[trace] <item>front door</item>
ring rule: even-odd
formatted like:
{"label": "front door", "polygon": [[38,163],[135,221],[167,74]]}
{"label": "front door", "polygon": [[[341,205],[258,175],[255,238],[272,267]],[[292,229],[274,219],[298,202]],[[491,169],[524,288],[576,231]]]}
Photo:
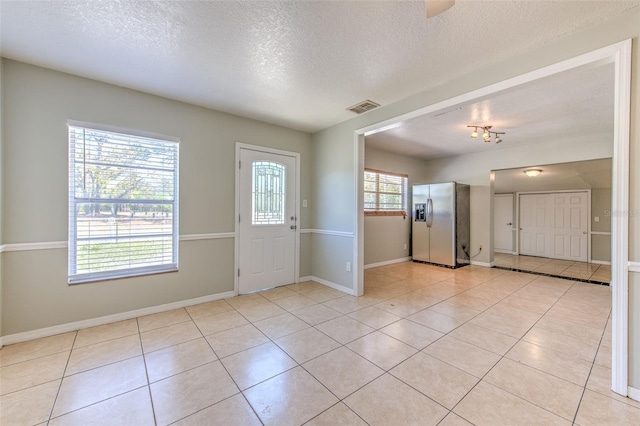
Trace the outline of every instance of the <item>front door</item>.
{"label": "front door", "polygon": [[295,279],[295,263],[297,222],[296,213],[296,157],[244,148],[239,150],[239,207],[238,227],[239,233],[238,286],[240,294],[272,287],[294,283]]}

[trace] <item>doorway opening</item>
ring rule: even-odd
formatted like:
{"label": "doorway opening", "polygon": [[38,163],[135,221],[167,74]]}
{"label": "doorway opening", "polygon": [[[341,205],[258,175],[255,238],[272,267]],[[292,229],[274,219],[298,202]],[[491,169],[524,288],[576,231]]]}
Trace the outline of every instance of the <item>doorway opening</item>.
{"label": "doorway opening", "polygon": [[[498,170],[494,170],[494,208],[493,212],[494,232],[494,262],[496,267],[517,271],[522,271],[599,284],[609,285],[611,278],[611,184],[612,164],[611,157],[593,160],[542,165],[532,164],[526,167]],[[535,176],[527,176],[524,172],[533,168],[540,172]]]}
{"label": "doorway opening", "polygon": [[[448,114],[466,103],[485,99],[491,95],[507,91],[552,76],[578,69],[588,69],[606,64],[613,64],[614,93],[612,199],[612,220],[611,224],[612,246],[612,390],[623,395],[628,395],[628,330],[629,322],[628,299],[628,216],[622,213],[628,210],[629,188],[629,146],[631,75],[631,39],[509,79],[384,121],[355,131],[354,136],[355,165],[354,176],[356,199],[354,214],[355,230],[354,259],[355,265],[353,285],[355,295],[362,295],[364,290],[363,271],[364,234],[363,193],[363,182],[365,137],[400,127],[405,123],[418,117]],[[485,176],[479,186],[474,182],[461,182],[472,184],[472,204],[481,197],[488,204],[481,210],[476,210],[478,226],[484,226],[490,242],[493,233],[491,217],[493,206],[493,193],[488,182],[484,184]],[[472,221],[472,244],[474,244],[474,226]],[[520,161],[526,160],[526,151]]]}

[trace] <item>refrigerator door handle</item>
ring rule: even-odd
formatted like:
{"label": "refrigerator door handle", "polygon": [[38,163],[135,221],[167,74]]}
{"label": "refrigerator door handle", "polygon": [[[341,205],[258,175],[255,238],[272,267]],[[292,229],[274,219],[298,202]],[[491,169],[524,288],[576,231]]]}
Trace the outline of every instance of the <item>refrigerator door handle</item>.
{"label": "refrigerator door handle", "polygon": [[432,227],[433,219],[433,201],[430,197],[427,201],[427,227],[430,228]]}

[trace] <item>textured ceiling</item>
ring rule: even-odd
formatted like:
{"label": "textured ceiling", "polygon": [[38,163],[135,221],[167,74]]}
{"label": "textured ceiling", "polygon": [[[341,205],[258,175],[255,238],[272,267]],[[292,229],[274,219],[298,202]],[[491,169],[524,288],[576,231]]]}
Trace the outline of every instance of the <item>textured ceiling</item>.
{"label": "textured ceiling", "polygon": [[[561,73],[476,100],[404,122],[401,126],[366,137],[366,146],[402,154],[426,160],[488,150],[499,150],[547,141],[559,143],[581,140],[585,142],[596,141],[613,141],[614,93],[614,63],[595,66],[588,66]],[[485,143],[480,135],[477,139],[470,139],[471,129],[467,128],[468,124],[493,125],[492,130],[504,133],[501,144]]]}
{"label": "textured ceiling", "polygon": [[155,94],[307,131],[316,131],[353,117],[345,108],[365,99],[388,104],[593,25],[638,5],[640,1],[457,1],[454,7],[432,19],[425,19],[424,1],[260,1],[0,1],[0,54],[6,57]]}
{"label": "textured ceiling", "polygon": [[[581,189],[611,188],[612,160],[609,158],[605,159],[536,166],[495,171],[494,193],[507,193],[533,191],[566,190]],[[542,170],[541,174],[535,177],[529,177],[524,174],[524,170],[534,168]]]}

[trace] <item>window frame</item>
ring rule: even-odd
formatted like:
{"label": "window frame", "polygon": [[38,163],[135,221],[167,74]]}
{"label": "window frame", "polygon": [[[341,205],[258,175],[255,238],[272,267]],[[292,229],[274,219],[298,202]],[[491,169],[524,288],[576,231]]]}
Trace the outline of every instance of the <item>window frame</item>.
{"label": "window frame", "polygon": [[[178,271],[179,247],[179,153],[180,139],[163,135],[111,126],[72,120],[67,120],[68,129],[67,134],[68,162],[67,166],[68,180],[68,284],[75,284],[163,273]],[[149,266],[137,266],[93,272],[87,272],[77,273],[78,225],[76,205],[83,203],[88,203],[86,199],[76,197],[76,188],[75,184],[76,172],[75,147],[77,142],[72,142],[72,132],[74,128],[89,130],[106,134],[115,134],[149,144],[158,143],[158,146],[175,145],[173,153],[175,157],[172,171],[173,179],[173,201],[169,203],[159,198],[146,201],[157,201],[157,204],[167,204],[172,206],[171,241],[171,261]],[[127,200],[99,198],[106,203],[121,201],[135,204],[135,199]],[[145,166],[138,166],[137,169],[143,170]],[[106,239],[116,239],[119,237],[107,237]]]}
{"label": "window frame", "polygon": [[[377,177],[376,190],[372,191],[363,190],[365,197],[367,193],[376,195],[376,209],[370,209],[364,208],[364,216],[402,216],[406,219],[408,206],[408,175],[399,173],[385,171],[369,168],[365,168],[363,173],[375,173]],[[392,210],[388,210],[380,209],[380,195],[383,194],[398,195],[395,193],[390,193],[380,192],[379,187],[379,179],[380,175],[396,177],[402,178],[402,186],[401,199],[402,209]],[[366,182],[366,180],[363,175],[363,182]]]}

